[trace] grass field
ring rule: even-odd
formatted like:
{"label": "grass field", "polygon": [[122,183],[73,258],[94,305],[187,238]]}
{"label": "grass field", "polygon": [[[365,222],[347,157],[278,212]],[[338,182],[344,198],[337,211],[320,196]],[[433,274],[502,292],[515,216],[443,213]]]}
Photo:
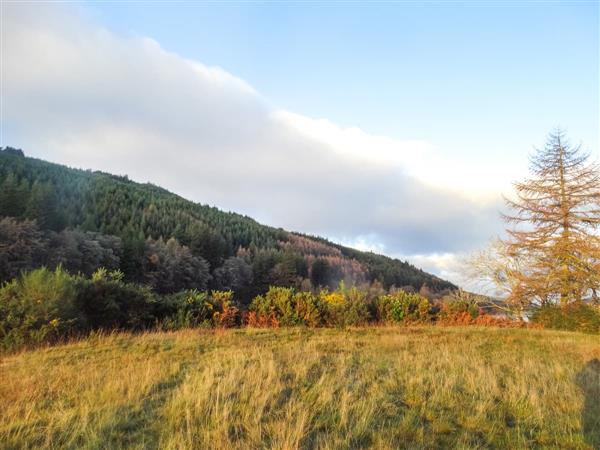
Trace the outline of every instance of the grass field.
{"label": "grass field", "polygon": [[600,336],[538,330],[479,328],[424,327],[420,328],[379,328],[344,330],[308,329],[205,331],[98,336],[80,342],[3,357],[0,367],[0,445],[5,448],[201,448],[285,448],[573,448],[581,449],[600,448]]}

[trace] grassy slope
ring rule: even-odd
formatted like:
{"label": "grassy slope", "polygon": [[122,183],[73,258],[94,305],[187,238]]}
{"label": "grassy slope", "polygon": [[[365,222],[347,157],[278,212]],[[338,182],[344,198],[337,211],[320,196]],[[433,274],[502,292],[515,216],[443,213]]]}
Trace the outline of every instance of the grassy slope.
{"label": "grassy slope", "polygon": [[0,367],[0,446],[11,448],[241,448],[486,448],[495,447],[528,448],[542,447],[589,448],[600,444],[600,369],[593,359],[600,358],[600,336],[532,330],[427,327],[423,328],[379,328],[352,330],[242,330],[207,332],[192,331],[95,337],[77,343],[4,357]]}

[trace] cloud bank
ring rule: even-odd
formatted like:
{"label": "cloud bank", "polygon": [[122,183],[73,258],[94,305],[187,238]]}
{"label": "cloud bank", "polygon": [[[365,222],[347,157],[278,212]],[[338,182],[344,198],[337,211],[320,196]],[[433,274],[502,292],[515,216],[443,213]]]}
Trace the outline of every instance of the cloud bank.
{"label": "cloud bank", "polygon": [[410,259],[441,275],[450,274],[449,263],[456,254],[479,246],[498,231],[499,198],[494,195],[473,197],[468,166],[459,168],[436,155],[435,145],[421,141],[401,141],[353,128],[341,127],[328,120],[311,118],[274,108],[246,82],[217,67],[210,67],[169,52],[147,37],[118,35],[89,20],[82,11],[66,6],[12,3],[4,5],[2,72],[4,109],[2,121],[5,145],[21,146],[27,154],[76,167],[99,169],[158,184],[192,200],[249,215],[271,225],[324,236],[356,246]]}

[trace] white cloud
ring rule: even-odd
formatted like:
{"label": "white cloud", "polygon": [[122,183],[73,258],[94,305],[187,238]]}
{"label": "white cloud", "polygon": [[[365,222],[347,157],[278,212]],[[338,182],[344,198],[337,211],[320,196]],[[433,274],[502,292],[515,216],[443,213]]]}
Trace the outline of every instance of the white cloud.
{"label": "white cloud", "polygon": [[[28,154],[64,164],[130,175],[133,179],[156,183],[196,201],[247,214],[275,226],[326,236],[343,236],[356,247],[394,254],[426,255],[412,260],[444,275],[443,256],[477,247],[497,231],[499,198],[489,176],[440,157],[431,143],[415,140],[402,141],[382,136],[375,136],[357,128],[341,127],[325,119],[314,119],[269,107],[267,101],[244,81],[219,68],[209,67],[166,51],[154,39],[116,35],[90,21],[69,6],[11,3],[4,5],[3,91],[5,144],[23,147]],[[476,198],[471,194],[473,185],[478,185]]]}
{"label": "white cloud", "polygon": [[361,251],[372,252],[380,254],[385,254],[386,251],[384,246],[376,235],[369,235],[365,236],[361,235],[350,239],[337,239],[334,237],[331,239],[335,242],[348,247],[354,248]]}
{"label": "white cloud", "polygon": [[392,165],[405,169],[426,158],[426,154],[431,151],[431,144],[424,141],[400,141],[388,137],[369,134],[356,127],[343,128],[325,119],[314,119],[286,111],[274,111],[273,116],[281,121],[285,126],[289,126],[306,136],[330,146],[331,150],[342,157],[351,158],[361,163],[380,164],[385,166]]}
{"label": "white cloud", "polygon": [[441,277],[461,286],[467,286],[472,282],[465,277],[465,272],[463,268],[465,261],[465,255],[462,253],[433,253],[429,254],[418,254],[399,257],[405,259],[424,270],[438,274]]}
{"label": "white cloud", "polygon": [[430,142],[419,140],[399,140],[383,136],[370,134],[356,127],[343,128],[326,119],[314,119],[287,111],[275,111],[271,115],[285,125],[293,128],[302,134],[326,145],[340,157],[352,159],[357,162],[396,168],[404,174],[415,178],[425,185],[454,192],[459,195],[484,204],[497,197],[498,193],[510,187],[506,174],[506,168],[495,167],[491,172],[488,166],[469,165],[441,156]]}

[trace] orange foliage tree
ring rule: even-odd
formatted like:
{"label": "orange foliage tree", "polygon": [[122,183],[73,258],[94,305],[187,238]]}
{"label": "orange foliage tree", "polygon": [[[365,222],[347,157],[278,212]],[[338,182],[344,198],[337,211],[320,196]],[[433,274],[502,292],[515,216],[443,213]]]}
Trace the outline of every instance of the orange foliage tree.
{"label": "orange foliage tree", "polygon": [[509,299],[517,303],[552,304],[566,305],[576,303],[590,296],[596,299],[600,286],[600,237],[597,232],[600,221],[600,175],[598,166],[588,162],[588,156],[581,151],[580,146],[571,147],[559,130],[549,136],[546,146],[534,155],[531,161],[531,177],[522,182],[515,183],[516,196],[514,200],[505,200],[512,211],[503,217],[511,227],[507,230],[508,238],[502,241],[504,256],[516,261],[523,261],[527,264],[514,264],[503,274],[510,282],[511,289]]}

